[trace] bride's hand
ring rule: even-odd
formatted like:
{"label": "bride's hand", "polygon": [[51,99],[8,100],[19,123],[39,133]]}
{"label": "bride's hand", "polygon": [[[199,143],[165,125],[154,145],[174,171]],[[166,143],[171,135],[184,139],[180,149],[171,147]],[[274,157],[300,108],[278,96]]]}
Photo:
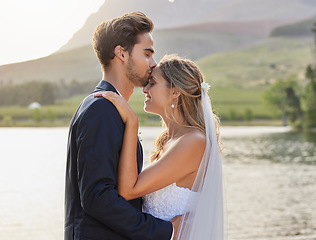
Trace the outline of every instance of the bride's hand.
{"label": "bride's hand", "polygon": [[114,92],[110,91],[104,91],[102,92],[98,92],[93,94],[94,97],[103,97],[111,102],[112,102],[119,112],[124,123],[138,124],[138,119],[136,114],[134,111],[123,97],[119,95]]}
{"label": "bride's hand", "polygon": [[173,238],[174,240],[178,232],[180,223],[181,221],[182,215],[178,215],[176,216],[169,221],[172,223],[174,231],[174,238]]}

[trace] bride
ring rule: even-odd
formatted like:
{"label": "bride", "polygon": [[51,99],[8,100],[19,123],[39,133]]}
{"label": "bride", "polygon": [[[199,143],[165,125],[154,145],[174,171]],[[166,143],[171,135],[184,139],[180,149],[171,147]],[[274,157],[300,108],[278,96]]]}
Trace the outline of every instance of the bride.
{"label": "bride", "polygon": [[166,129],[155,141],[156,149],[151,156],[152,164],[138,175],[137,170],[136,156],[138,129],[138,119],[135,113],[124,98],[112,92],[97,92],[94,96],[102,96],[112,102],[118,110],[125,125],[124,139],[119,161],[117,190],[120,195],[129,200],[143,196],[143,211],[165,220],[169,220],[181,214],[180,224],[174,227],[175,239],[202,239],[220,240],[224,239],[223,198],[222,181],[222,171],[220,154],[217,116],[213,114],[210,100],[207,94],[208,86],[203,80],[202,74],[196,64],[189,60],[178,57],[174,55],[164,57],[153,71],[150,80],[143,90],[146,96],[144,110],[148,112],[161,116]]}

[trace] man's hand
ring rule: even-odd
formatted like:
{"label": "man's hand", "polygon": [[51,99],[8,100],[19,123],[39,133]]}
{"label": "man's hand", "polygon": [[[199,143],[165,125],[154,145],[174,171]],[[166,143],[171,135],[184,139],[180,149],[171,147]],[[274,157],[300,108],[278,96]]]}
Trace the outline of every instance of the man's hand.
{"label": "man's hand", "polygon": [[174,232],[174,236],[173,238],[174,240],[177,234],[180,223],[182,216],[183,215],[180,215],[176,216],[169,221],[173,224]]}

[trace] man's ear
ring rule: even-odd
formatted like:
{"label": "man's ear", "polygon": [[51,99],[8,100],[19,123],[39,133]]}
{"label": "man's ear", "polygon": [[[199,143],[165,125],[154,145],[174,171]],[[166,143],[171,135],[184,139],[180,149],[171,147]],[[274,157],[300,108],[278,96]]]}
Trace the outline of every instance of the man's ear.
{"label": "man's ear", "polygon": [[114,50],[114,52],[115,56],[119,58],[120,60],[124,62],[125,61],[124,56],[125,58],[124,53],[125,53],[124,49],[121,45],[117,45]]}

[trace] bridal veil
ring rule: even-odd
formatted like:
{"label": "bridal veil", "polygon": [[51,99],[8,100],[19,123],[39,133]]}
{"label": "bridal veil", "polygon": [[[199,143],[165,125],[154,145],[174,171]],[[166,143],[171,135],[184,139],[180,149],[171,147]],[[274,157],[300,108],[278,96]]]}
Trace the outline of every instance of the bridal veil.
{"label": "bridal veil", "polygon": [[183,215],[176,238],[178,240],[221,240],[225,239],[224,222],[224,207],[222,173],[222,167],[220,151],[218,144],[215,123],[210,99],[207,93],[209,85],[204,82],[201,84],[202,90],[201,96],[202,104],[202,109],[205,122],[206,138],[206,147],[192,190],[199,193],[193,206],[190,205],[191,211]]}

